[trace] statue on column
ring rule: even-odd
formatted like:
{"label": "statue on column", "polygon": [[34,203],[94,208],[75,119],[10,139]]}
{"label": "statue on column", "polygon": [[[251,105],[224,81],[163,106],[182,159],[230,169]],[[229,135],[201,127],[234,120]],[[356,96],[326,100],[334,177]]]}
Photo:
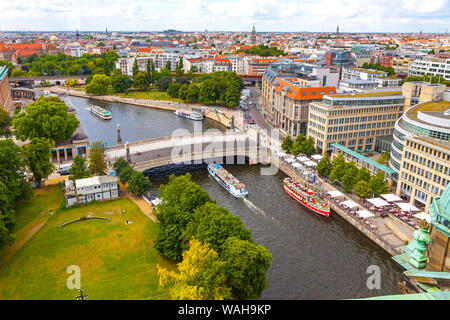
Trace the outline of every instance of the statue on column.
{"label": "statue on column", "polygon": [[427,258],[426,254],[427,246],[431,241],[431,237],[428,232],[429,228],[429,224],[424,220],[422,220],[419,225],[419,229],[414,232],[414,241],[415,239],[414,247],[410,256],[411,256],[409,263],[418,269],[425,268],[427,262]]}

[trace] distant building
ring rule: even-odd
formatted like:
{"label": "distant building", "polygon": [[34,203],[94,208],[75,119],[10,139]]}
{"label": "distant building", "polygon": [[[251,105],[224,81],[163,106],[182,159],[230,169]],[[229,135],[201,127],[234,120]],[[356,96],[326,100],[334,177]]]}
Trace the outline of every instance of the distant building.
{"label": "distant building", "polygon": [[119,191],[118,178],[115,176],[111,176],[97,176],[89,178],[75,180],[75,182],[69,179],[65,180],[64,194],[65,196],[67,206],[71,206],[75,204],[80,204],[87,203],[91,201],[97,201],[114,199],[119,197]]}
{"label": "distant building", "polygon": [[429,75],[436,76],[438,75],[444,77],[445,80],[450,81],[450,58],[426,57],[421,60],[415,60],[410,63],[408,74],[412,76],[422,76],[426,74]]}
{"label": "distant building", "polygon": [[35,54],[39,56],[43,54],[53,55],[57,55],[57,49],[54,44],[42,43],[0,43],[0,60],[5,60],[17,64],[19,57],[26,57]]}
{"label": "distant building", "polygon": [[8,77],[8,68],[5,66],[0,66],[0,104],[1,108],[5,110],[8,114],[11,114],[13,110],[12,109],[13,104],[12,103],[12,99],[11,94]]}
{"label": "distant building", "polygon": [[251,36],[251,40],[252,44],[256,44],[257,39],[256,36],[256,31],[255,24],[253,24],[252,34]]}

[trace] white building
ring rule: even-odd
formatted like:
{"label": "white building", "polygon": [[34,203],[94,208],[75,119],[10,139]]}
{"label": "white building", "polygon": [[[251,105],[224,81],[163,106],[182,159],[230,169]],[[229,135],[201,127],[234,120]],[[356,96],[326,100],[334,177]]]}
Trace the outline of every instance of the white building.
{"label": "white building", "polygon": [[450,81],[450,59],[439,58],[435,57],[426,57],[421,60],[415,60],[410,63],[408,74],[411,76],[422,76],[426,74],[435,76],[438,75],[444,77],[445,80]]}
{"label": "white building", "polygon": [[94,201],[113,199],[119,197],[119,193],[118,178],[114,176],[96,176],[94,177],[75,180],[75,184],[71,179],[65,179],[65,195],[67,207],[77,203],[81,204],[96,200]]}

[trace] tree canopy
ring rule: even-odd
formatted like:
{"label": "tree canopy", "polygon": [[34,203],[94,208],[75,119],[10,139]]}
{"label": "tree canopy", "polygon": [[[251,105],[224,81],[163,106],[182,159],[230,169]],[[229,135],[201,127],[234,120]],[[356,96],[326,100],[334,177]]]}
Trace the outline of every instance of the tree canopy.
{"label": "tree canopy", "polygon": [[28,144],[24,145],[24,149],[26,158],[27,165],[30,170],[33,174],[34,180],[40,185],[41,180],[47,177],[53,171],[54,167],[50,160],[51,158],[51,150],[53,146],[52,142],[46,139],[42,138],[33,138]]}
{"label": "tree canopy", "polygon": [[51,97],[45,98],[42,96],[33,103],[26,106],[25,111],[18,114],[13,118],[14,133],[17,138],[23,141],[34,138],[43,138],[51,141],[56,142],[70,138],[80,123],[74,114],[68,112],[68,108],[64,102],[57,97]]}

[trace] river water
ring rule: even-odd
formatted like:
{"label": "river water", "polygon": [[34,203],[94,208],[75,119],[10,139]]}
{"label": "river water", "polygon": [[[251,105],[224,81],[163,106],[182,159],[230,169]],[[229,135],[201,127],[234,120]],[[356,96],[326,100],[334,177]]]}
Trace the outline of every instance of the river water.
{"label": "river water", "polygon": [[[273,254],[273,260],[267,275],[269,286],[262,295],[262,299],[348,299],[400,293],[396,283],[403,279],[401,268],[389,257],[391,256],[363,235],[355,228],[333,212],[329,220],[306,210],[288,196],[282,188],[282,181],[286,176],[281,171],[271,176],[260,175],[261,166],[235,165],[225,165],[227,170],[248,186],[249,194],[246,200],[236,199],[224,189],[203,169],[192,171],[193,180],[208,192],[219,205],[227,209],[233,214],[240,217],[246,227],[251,230],[255,241],[264,246]],[[112,120],[104,121],[87,111],[87,99],[71,97],[66,98],[77,111],[77,115],[91,141],[104,140],[110,145],[116,144],[116,124],[120,123],[123,142],[171,135],[174,129],[183,128],[193,133],[195,122],[175,116],[171,112],[117,103],[97,103],[112,111]],[[367,269],[374,265],[381,269],[381,289],[368,289],[367,281],[371,274],[367,274]],[[152,179],[152,193],[156,193],[160,184],[167,182],[167,178]],[[203,131],[210,129],[224,129],[211,121],[203,121]]]}

